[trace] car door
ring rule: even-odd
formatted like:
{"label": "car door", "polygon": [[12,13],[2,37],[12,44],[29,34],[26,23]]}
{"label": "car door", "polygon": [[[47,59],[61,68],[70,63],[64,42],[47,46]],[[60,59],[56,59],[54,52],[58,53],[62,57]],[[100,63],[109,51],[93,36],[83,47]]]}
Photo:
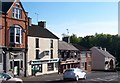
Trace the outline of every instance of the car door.
{"label": "car door", "polygon": [[84,76],[84,72],[80,69],[78,69],[79,73],[79,78],[83,78]]}

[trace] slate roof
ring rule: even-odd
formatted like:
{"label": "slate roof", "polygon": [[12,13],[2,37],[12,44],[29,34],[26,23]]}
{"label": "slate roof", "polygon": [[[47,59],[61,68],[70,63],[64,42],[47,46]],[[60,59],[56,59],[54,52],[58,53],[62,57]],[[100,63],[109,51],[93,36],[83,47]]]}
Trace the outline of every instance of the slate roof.
{"label": "slate roof", "polygon": [[59,41],[59,50],[63,50],[74,51],[78,51],[78,49],[71,44],[68,43],[63,41]]}
{"label": "slate roof", "polygon": [[[15,1],[16,0],[1,0],[2,4],[2,13],[7,13],[7,12]],[[21,2],[19,2],[24,12],[25,12],[25,11]],[[0,10],[1,12],[1,7]]]}
{"label": "slate roof", "polygon": [[8,1],[10,2],[2,0],[2,12],[6,13],[12,5],[14,1],[15,0],[10,1],[12,0]]}
{"label": "slate roof", "polygon": [[79,45],[80,44],[71,44],[81,51],[90,51],[90,50],[84,47]]}
{"label": "slate roof", "polygon": [[94,51],[101,53],[104,57],[114,58],[116,58],[107,51],[105,51],[101,49],[100,49],[97,47],[92,47],[91,50]]}
{"label": "slate roof", "polygon": [[33,26],[29,26],[28,31],[28,36],[35,37],[47,38],[60,39],[50,31],[48,29],[35,25],[31,25]]}

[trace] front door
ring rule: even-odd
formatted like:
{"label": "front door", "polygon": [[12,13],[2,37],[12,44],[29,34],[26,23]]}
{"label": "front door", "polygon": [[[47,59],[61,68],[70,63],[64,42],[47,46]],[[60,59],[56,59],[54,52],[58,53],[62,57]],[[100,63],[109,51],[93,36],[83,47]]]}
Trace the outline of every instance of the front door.
{"label": "front door", "polygon": [[14,72],[16,75],[20,75],[20,72],[19,61],[14,61]]}

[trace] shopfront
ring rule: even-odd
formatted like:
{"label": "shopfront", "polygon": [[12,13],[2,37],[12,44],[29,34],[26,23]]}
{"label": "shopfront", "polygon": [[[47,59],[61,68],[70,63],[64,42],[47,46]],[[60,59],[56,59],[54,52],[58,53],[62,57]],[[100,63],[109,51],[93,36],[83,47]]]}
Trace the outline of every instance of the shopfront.
{"label": "shopfront", "polygon": [[[28,65],[32,67],[28,67],[31,68],[31,70],[29,73],[28,71],[29,75],[38,75],[47,74],[51,73],[58,72],[58,63],[59,59],[52,59],[48,60],[36,60],[32,61],[34,60],[30,61],[30,65]],[[31,72],[31,73],[30,74],[30,72]],[[29,70],[30,70],[30,69],[29,69]]]}

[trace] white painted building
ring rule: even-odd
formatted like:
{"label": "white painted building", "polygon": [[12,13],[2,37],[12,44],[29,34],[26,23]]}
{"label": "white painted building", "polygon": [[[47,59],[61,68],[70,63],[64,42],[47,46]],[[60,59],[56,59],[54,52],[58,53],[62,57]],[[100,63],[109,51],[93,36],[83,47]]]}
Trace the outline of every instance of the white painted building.
{"label": "white painted building", "polygon": [[42,22],[38,22],[38,25],[33,25],[29,27],[28,32],[28,55],[27,59],[28,63],[27,65],[28,71],[28,75],[39,75],[53,73],[58,72],[58,60],[59,62],[58,55],[58,44],[59,38],[56,36],[45,27],[45,22],[41,21]]}

